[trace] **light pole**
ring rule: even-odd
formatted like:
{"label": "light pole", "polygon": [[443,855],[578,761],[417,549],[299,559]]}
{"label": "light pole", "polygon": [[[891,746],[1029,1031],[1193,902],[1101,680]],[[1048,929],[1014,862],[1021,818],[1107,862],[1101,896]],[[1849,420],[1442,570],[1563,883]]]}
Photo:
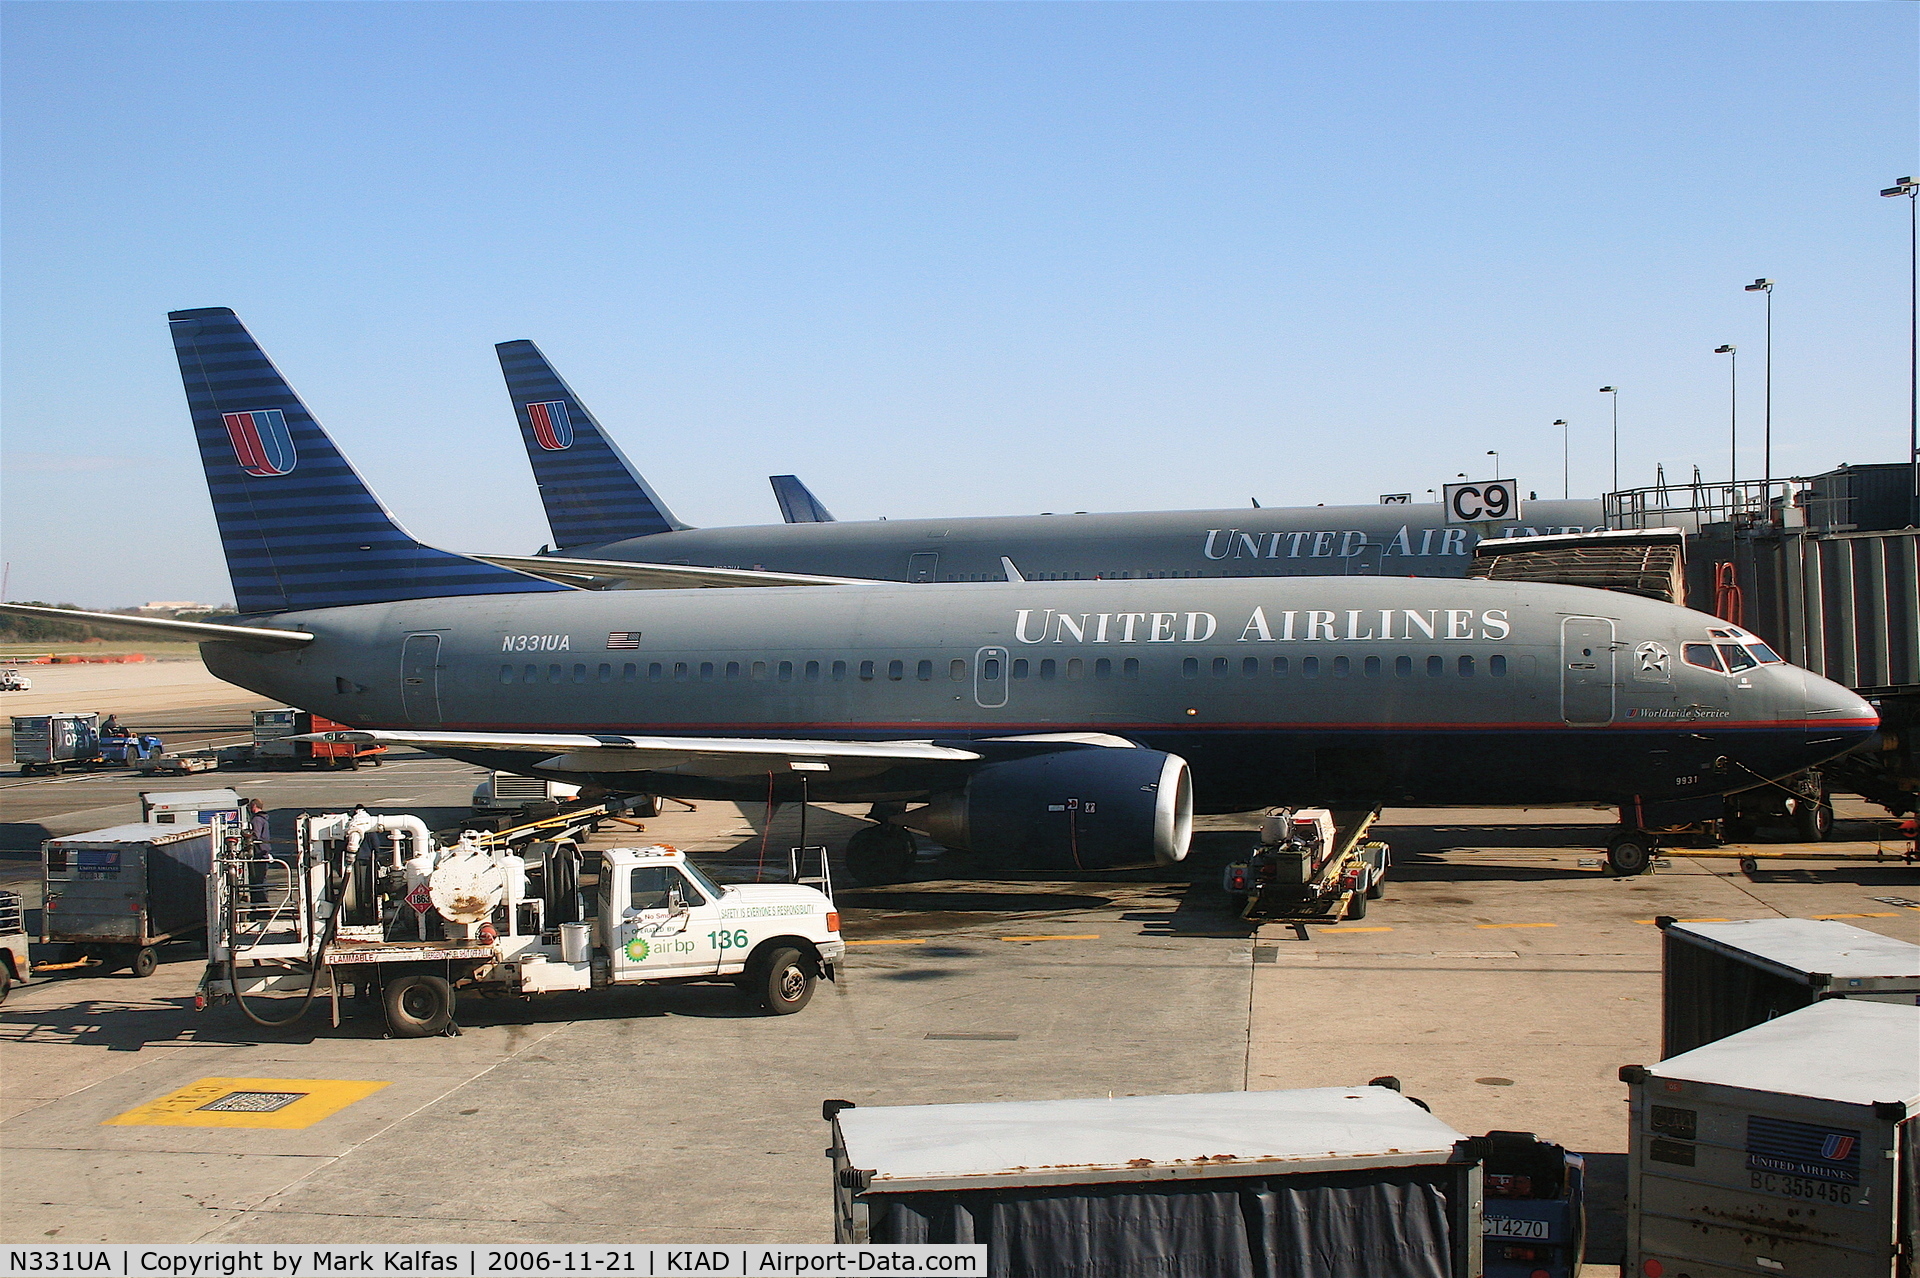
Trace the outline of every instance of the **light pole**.
{"label": "light pole", "polygon": [[1908,196],[1910,209],[1910,418],[1909,449],[1911,478],[1910,489],[1910,523],[1920,527],[1920,234],[1920,222],[1916,222],[1915,197],[1920,191],[1920,180],[1908,175],[1880,193],[1884,197]]}
{"label": "light pole", "polygon": [[1606,393],[1612,396],[1612,486],[1611,491],[1619,492],[1618,414],[1617,387],[1611,386],[1604,386],[1598,389],[1600,393]]}
{"label": "light pole", "polygon": [[[1715,349],[1714,353],[1730,355],[1730,483],[1737,483],[1737,346],[1730,344],[1725,344]],[[1733,498],[1730,492],[1729,497],[1730,503]]]}
{"label": "light pole", "polygon": [[1501,478],[1500,469],[1499,453],[1495,450],[1488,450],[1486,454],[1494,459],[1494,478],[1497,479]]}
{"label": "light pole", "polygon": [[[1746,292],[1764,292],[1766,299],[1766,343],[1764,356],[1763,457],[1763,480],[1770,486],[1771,470],[1771,300],[1774,283],[1771,279],[1758,278],[1751,284],[1743,287]],[[1771,502],[1770,490],[1764,500]]]}
{"label": "light pole", "polygon": [[1563,432],[1563,500],[1570,499],[1570,436],[1568,422],[1563,419],[1557,419],[1553,424],[1562,428]]}

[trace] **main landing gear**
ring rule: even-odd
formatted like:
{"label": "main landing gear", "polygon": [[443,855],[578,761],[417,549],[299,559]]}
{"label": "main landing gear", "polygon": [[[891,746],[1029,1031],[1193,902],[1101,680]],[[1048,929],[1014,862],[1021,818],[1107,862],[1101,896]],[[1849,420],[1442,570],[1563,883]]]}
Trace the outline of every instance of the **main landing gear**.
{"label": "main landing gear", "polygon": [[848,872],[858,886],[871,886],[899,882],[911,876],[917,856],[917,847],[912,833],[904,828],[888,824],[876,824],[862,829],[852,836],[846,847],[845,861]]}

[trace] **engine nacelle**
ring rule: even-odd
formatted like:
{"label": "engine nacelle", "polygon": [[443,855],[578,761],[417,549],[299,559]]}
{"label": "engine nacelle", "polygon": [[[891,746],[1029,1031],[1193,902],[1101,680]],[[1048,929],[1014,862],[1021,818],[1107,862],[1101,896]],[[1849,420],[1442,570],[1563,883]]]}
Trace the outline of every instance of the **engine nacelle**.
{"label": "engine nacelle", "polygon": [[922,831],[943,845],[968,850],[1020,868],[1089,869],[1176,862],[1186,857],[1191,841],[1193,801],[1189,765],[1180,757],[1148,749],[1092,747],[1065,750],[987,765],[974,772],[962,790],[936,796],[925,806],[896,819],[897,823]]}

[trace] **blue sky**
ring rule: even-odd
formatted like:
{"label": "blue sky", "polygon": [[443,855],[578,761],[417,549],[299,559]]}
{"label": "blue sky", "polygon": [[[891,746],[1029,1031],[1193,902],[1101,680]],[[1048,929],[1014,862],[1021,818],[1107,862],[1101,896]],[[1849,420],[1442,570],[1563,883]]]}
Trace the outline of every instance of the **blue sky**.
{"label": "blue sky", "polygon": [[9,594],[109,606],[156,598],[230,599],[164,323],[168,309],[232,305],[396,514],[423,539],[457,549],[526,551],[548,539],[491,350],[509,337],[537,340],[683,518],[700,526],[777,520],[766,474],[798,471],[841,518],[1358,502],[1485,470],[1487,449],[1543,497],[1560,492],[1559,417],[1574,423],[1574,494],[1596,494],[1607,482],[1605,383],[1620,385],[1624,482],[1726,472],[1726,341],[1742,347],[1742,438],[1758,441],[1762,305],[1740,285],[1775,277],[1775,472],[1900,458],[1906,431],[1906,210],[1875,192],[1916,167],[1916,6],[1866,3],[738,4],[9,3],[5,5],[4,526]]}

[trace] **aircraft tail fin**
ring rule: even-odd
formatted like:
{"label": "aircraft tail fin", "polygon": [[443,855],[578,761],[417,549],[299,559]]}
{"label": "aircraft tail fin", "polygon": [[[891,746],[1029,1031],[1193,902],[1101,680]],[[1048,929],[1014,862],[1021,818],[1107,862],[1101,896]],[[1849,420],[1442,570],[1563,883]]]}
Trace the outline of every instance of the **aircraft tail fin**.
{"label": "aircraft tail fin", "polygon": [[447,596],[540,592],[564,587],[498,566],[423,545],[406,532],[370,491],[230,308],[205,308],[170,313],[171,330],[239,612],[246,614]]}
{"label": "aircraft tail fin", "polygon": [[796,475],[777,475],[769,477],[785,523],[789,524],[835,522],[835,518]]}
{"label": "aircraft tail fin", "polygon": [[532,341],[516,340],[497,344],[496,350],[557,549],[565,550],[685,528],[604,431]]}

